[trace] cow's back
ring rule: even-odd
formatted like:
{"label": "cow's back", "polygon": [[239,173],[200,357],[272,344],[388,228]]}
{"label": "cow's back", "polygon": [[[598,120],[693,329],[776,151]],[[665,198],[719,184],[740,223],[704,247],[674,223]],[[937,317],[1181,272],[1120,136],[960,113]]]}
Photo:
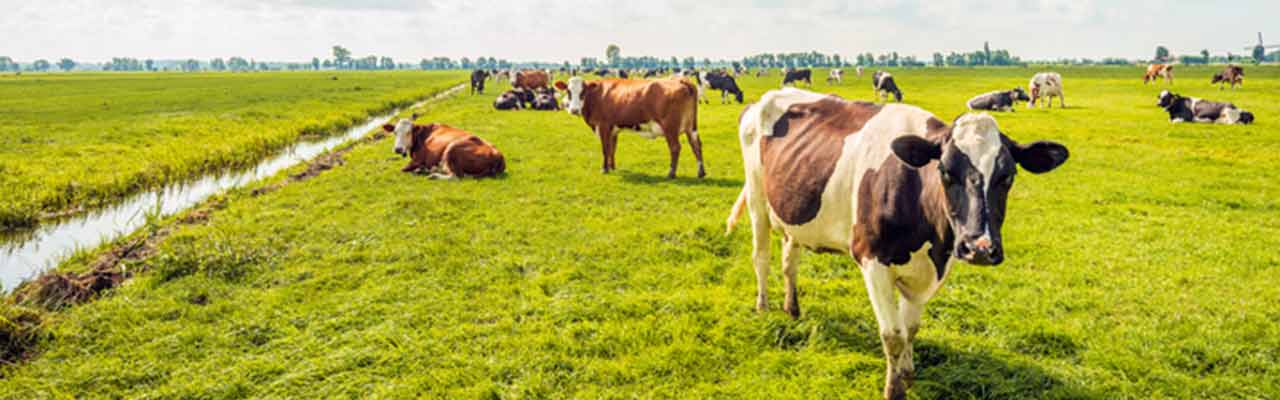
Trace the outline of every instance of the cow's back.
{"label": "cow's back", "polygon": [[692,112],[697,102],[697,89],[690,81],[680,79],[644,80],[614,79],[599,80],[600,92],[586,101],[591,110],[584,110],[587,121],[594,126],[600,124],[612,124],[616,126],[628,126],[644,124],[665,116]]}

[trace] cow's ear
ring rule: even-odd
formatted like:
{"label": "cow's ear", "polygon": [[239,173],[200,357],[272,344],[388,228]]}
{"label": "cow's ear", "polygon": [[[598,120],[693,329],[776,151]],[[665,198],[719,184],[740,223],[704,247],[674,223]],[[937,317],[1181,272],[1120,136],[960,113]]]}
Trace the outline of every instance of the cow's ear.
{"label": "cow's ear", "polygon": [[567,84],[563,81],[558,81],[553,85],[558,89],[564,91],[568,91],[568,87]]}
{"label": "cow's ear", "polygon": [[1039,141],[1024,145],[1018,143],[1002,134],[1002,139],[1015,160],[1027,171],[1038,174],[1049,172],[1066,162],[1069,157],[1069,152],[1067,148],[1059,143],[1048,141]]}
{"label": "cow's ear", "polygon": [[909,165],[916,168],[920,168],[941,157],[941,145],[919,136],[911,135],[906,135],[896,139],[891,143],[891,147],[894,153],[900,160]]}
{"label": "cow's ear", "polygon": [[382,124],[382,129],[387,132],[392,132],[395,130],[395,126],[394,126],[390,124],[384,124],[383,126]]}

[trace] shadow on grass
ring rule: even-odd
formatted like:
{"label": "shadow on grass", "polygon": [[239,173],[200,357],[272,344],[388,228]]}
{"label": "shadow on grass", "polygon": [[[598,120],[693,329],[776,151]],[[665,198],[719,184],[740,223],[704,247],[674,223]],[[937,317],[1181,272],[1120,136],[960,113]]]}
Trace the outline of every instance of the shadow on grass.
{"label": "shadow on grass", "polygon": [[648,185],[664,183],[669,183],[684,186],[702,186],[725,187],[742,187],[744,181],[735,179],[713,178],[714,177],[700,178],[693,176],[677,176],[675,179],[669,178],[665,175],[652,175],[634,172],[618,170],[618,174],[622,176],[622,181],[631,184],[641,184]]}
{"label": "shadow on grass", "polygon": [[1017,361],[982,351],[974,352],[958,350],[933,341],[919,340],[914,343],[917,379],[911,391],[920,398],[1026,399],[1084,399],[1105,398],[1101,394],[1059,379],[1032,363]]}

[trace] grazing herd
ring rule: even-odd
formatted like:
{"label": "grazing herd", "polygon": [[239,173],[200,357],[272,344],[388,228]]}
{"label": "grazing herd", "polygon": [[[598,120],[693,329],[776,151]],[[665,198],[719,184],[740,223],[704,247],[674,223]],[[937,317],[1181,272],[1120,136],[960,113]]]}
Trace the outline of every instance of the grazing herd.
{"label": "grazing herd", "polygon": [[[749,215],[754,250],[751,258],[757,281],[756,309],[762,312],[769,308],[767,284],[771,261],[771,234],[781,233],[785,313],[800,317],[797,275],[802,250],[847,254],[859,265],[877,322],[886,364],[884,398],[903,399],[914,378],[913,345],[926,304],[942,286],[957,261],[978,265],[998,265],[1004,261],[1002,228],[1010,190],[1020,169],[1035,174],[1050,172],[1069,160],[1068,147],[1050,140],[1023,144],[1009,137],[987,111],[1012,111],[1017,102],[1052,107],[1054,97],[1066,108],[1062,75],[1050,71],[1033,75],[1027,91],[1020,87],[978,95],[967,102],[970,111],[949,123],[914,105],[887,103],[889,95],[901,104],[904,94],[889,72],[876,71],[871,78],[877,102],[854,101],[788,86],[803,82],[811,86],[811,69],[784,70],[783,88],[762,94],[759,101],[747,105],[739,117],[738,134],[745,170],[743,186],[726,222],[730,233],[742,215]],[[603,173],[615,170],[619,132],[628,131],[650,139],[665,138],[670,154],[668,177],[675,178],[684,135],[698,163],[698,178],[706,177],[697,113],[709,90],[720,90],[722,103],[744,103],[744,95],[735,78],[743,71],[680,71],[661,79],[657,70],[634,74],[657,79],[628,79],[626,70],[591,72],[619,77],[587,80],[570,70],[568,80],[551,83],[552,71],[526,70],[522,71],[475,71],[471,76],[472,94],[483,94],[486,79],[507,79],[513,86],[494,101],[496,110],[564,110],[581,119],[600,141]],[[506,171],[505,158],[493,145],[465,131],[442,124],[417,125],[415,116],[382,127],[395,137],[394,151],[412,160],[402,171],[428,173],[437,178],[494,177]],[[1255,116],[1231,104],[1181,96],[1165,89],[1157,100],[1172,122],[1250,124]],[[1243,82],[1243,68],[1233,65],[1213,77],[1212,83],[1237,87]],[[1151,65],[1144,77],[1145,84],[1161,78],[1172,84],[1172,65]],[[843,83],[843,70],[831,70],[828,83]]]}

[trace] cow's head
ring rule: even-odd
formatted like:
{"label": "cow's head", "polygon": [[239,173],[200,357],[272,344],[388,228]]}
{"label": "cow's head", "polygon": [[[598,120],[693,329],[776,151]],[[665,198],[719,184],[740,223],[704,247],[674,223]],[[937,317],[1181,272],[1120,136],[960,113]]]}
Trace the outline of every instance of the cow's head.
{"label": "cow's head", "polygon": [[414,121],[419,115],[414,114],[409,118],[402,119],[395,124],[383,124],[384,131],[393,134],[395,139],[393,151],[403,157],[408,157],[413,144],[413,131]]}
{"label": "cow's head", "polygon": [[1173,93],[1168,90],[1163,90],[1159,95],[1157,105],[1158,106],[1166,109],[1173,105],[1179,96]]}
{"label": "cow's head", "polygon": [[567,96],[565,108],[570,113],[574,115],[581,115],[584,104],[584,93],[588,84],[581,77],[571,77],[568,82],[560,81],[555,82],[555,87],[560,90],[566,92]]}
{"label": "cow's head", "polygon": [[[918,169],[935,162],[938,182],[924,182],[925,185],[942,184],[946,212],[955,240],[953,255],[959,259],[977,265],[999,265],[1003,260],[1001,229],[1005,215],[1007,197],[1017,171],[1016,164],[1036,174],[1051,171],[1066,161],[1069,155],[1067,148],[1057,143],[1044,141],[1021,145],[1001,133],[993,117],[984,113],[965,115],[957,119],[951,128],[939,127],[927,137],[909,135],[894,140],[891,146],[895,155],[905,163]],[[935,175],[926,173],[921,175],[927,178]]]}
{"label": "cow's head", "polygon": [[1026,91],[1025,91],[1020,87],[1014,87],[1016,88],[1009,92],[1014,101],[1031,101],[1031,98]]}

